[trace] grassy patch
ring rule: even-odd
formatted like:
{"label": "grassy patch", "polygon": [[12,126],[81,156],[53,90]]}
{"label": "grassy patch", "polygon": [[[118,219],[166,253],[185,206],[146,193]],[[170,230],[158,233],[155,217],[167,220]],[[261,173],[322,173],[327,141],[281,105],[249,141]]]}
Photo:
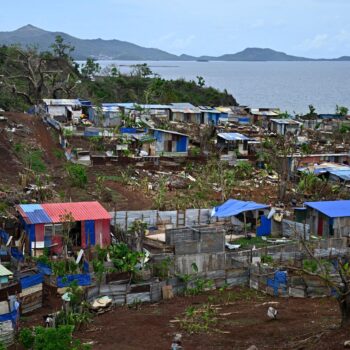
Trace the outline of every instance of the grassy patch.
{"label": "grassy patch", "polygon": [[4,202],[0,202],[0,214],[6,214],[8,208],[8,204]]}
{"label": "grassy patch", "polygon": [[214,327],[216,326],[218,321],[217,316],[217,310],[209,304],[205,304],[200,306],[190,306],[186,308],[184,316],[180,321],[180,325],[183,330],[190,334],[199,333],[207,333],[215,329]]}
{"label": "grassy patch", "polygon": [[43,154],[41,150],[31,150],[33,151],[29,151],[24,157],[25,163],[27,164],[29,168],[36,172],[40,173],[44,173],[46,170],[46,166],[43,160]]}
{"label": "grassy patch", "polygon": [[241,246],[241,248],[246,249],[252,248],[254,246],[257,248],[267,246],[272,244],[267,242],[261,239],[261,237],[251,237],[250,239],[248,238],[243,237],[232,241],[233,244],[240,244]]}
{"label": "grassy patch", "polygon": [[59,149],[55,149],[53,152],[54,156],[59,160],[65,159],[65,155],[63,151]]}
{"label": "grassy patch", "polygon": [[24,162],[25,166],[37,173],[42,173],[46,172],[47,169],[43,159],[43,153],[41,150],[37,149],[32,149],[28,148],[25,144],[21,143],[16,143],[14,146],[14,151],[20,159]]}

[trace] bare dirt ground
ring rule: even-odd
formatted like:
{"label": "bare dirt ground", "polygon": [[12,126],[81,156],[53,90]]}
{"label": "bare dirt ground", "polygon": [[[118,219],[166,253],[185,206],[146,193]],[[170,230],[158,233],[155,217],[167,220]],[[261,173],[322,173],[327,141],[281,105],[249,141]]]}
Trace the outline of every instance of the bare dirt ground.
{"label": "bare dirt ground", "polygon": [[[137,192],[117,182],[110,181],[105,184],[113,192],[113,202],[104,203],[96,193],[96,174],[108,174],[115,175],[120,169],[116,168],[112,169],[88,168],[88,183],[87,187],[83,189],[71,187],[69,181],[66,176],[65,165],[65,161],[62,157],[58,158],[57,153],[62,152],[58,141],[58,137],[53,129],[43,124],[40,118],[22,113],[7,113],[4,115],[8,118],[8,122],[1,122],[0,127],[0,188],[21,192],[19,185],[19,174],[25,172],[25,166],[21,158],[21,154],[15,151],[16,145],[20,144],[29,145],[35,149],[42,150],[43,158],[46,168],[46,173],[51,176],[52,181],[55,185],[54,189],[57,194],[55,200],[80,201],[98,200],[104,204],[107,209],[130,210],[151,209],[153,201],[149,199],[141,192]],[[11,129],[15,128],[14,132],[5,129]]]}
{"label": "bare dirt ground", "polygon": [[[179,297],[156,304],[141,305],[138,309],[133,308],[121,307],[95,318],[86,330],[77,333],[77,337],[86,342],[94,342],[93,349],[113,350],[118,349],[128,350],[139,349],[169,349],[174,335],[179,332],[183,335],[183,344],[185,350],[198,349],[246,349],[253,344],[259,349],[342,349],[344,341],[350,338],[349,330],[339,330],[339,315],[337,303],[332,299],[309,299],[275,298],[252,292],[246,289],[235,289],[227,291],[223,294],[218,291],[203,295],[192,297]],[[180,325],[185,316],[185,311],[192,306],[196,307],[208,302],[208,296],[212,303],[211,307],[216,309],[218,322],[209,333],[195,334],[189,335]],[[266,314],[270,301],[278,311],[278,320],[270,320]],[[230,302],[219,302],[230,299],[229,295],[234,296]]]}

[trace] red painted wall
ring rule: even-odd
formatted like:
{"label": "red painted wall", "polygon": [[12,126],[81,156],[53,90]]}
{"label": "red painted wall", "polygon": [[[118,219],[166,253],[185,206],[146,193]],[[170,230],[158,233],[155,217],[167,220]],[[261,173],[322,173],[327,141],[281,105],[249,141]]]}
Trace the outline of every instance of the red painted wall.
{"label": "red painted wall", "polygon": [[81,221],[81,236],[82,248],[86,248],[86,241],[85,226],[85,221]]}
{"label": "red painted wall", "polygon": [[44,241],[44,224],[36,224],[35,227],[35,235],[37,243],[39,241]]}
{"label": "red painted wall", "polygon": [[110,220],[96,220],[95,223],[95,233],[96,245],[101,245],[99,246],[105,247],[109,246],[111,244],[110,229]]}

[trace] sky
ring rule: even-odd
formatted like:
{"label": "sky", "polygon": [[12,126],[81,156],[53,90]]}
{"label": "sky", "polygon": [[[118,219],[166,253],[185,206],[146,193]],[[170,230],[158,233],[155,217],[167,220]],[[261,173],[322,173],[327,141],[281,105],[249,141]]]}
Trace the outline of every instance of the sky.
{"label": "sky", "polygon": [[142,46],[158,48],[175,54],[204,55],[218,55],[237,52],[249,47],[266,47],[295,55],[316,58],[329,58],[350,55],[350,22],[348,18],[350,11],[350,0],[97,0],[19,0],[13,1],[1,0],[0,31],[12,31],[28,23],[49,31],[60,31],[84,39],[117,39],[134,43]]}

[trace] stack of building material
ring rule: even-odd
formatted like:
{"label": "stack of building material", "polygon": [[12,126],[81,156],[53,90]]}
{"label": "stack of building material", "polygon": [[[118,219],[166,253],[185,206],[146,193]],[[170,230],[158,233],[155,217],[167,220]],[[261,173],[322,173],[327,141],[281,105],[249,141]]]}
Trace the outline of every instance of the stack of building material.
{"label": "stack of building material", "polygon": [[19,304],[16,298],[16,294],[21,292],[21,288],[19,283],[8,283],[0,289],[0,342],[7,346],[11,346],[14,342],[15,331],[17,326],[17,321],[19,317]]}
{"label": "stack of building material", "polygon": [[25,314],[37,309],[41,308],[43,304],[43,276],[34,272],[35,271],[30,271],[20,277],[20,281],[22,289],[22,292],[20,293],[21,307],[22,314]]}

